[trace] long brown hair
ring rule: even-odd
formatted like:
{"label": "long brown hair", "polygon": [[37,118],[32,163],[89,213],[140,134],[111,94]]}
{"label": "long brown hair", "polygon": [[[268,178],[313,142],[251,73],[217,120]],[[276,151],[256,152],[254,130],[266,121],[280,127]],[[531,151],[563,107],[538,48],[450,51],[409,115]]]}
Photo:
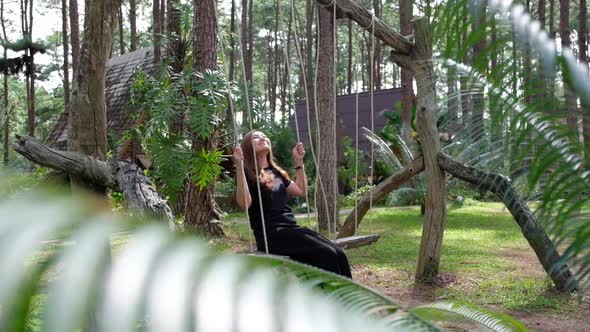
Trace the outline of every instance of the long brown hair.
{"label": "long brown hair", "polygon": [[[248,179],[254,182],[257,178],[262,184],[266,184],[272,181],[273,177],[268,174],[258,165],[258,171],[260,175],[256,176],[255,155],[252,142],[253,138],[252,139],[253,134],[261,131],[254,130],[247,133],[244,137],[241,144],[241,148],[244,156],[244,163],[245,173]],[[280,173],[287,181],[291,180],[288,174],[275,162],[272,151],[272,145],[270,145],[268,154],[267,155],[267,161],[270,166],[280,172]]]}

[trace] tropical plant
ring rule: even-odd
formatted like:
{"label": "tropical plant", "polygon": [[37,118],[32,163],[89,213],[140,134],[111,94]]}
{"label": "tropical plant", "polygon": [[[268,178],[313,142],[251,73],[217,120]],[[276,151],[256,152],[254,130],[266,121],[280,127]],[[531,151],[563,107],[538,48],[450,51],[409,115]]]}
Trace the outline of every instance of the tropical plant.
{"label": "tropical plant", "polygon": [[[434,33],[438,56],[439,72],[448,86],[448,91],[455,91],[441,100],[440,106],[457,115],[441,126],[442,131],[453,131],[458,117],[461,121],[453,148],[449,149],[454,157],[467,164],[496,173],[525,175],[521,178],[527,184],[523,194],[534,194],[540,203],[535,214],[556,240],[555,245],[564,247],[563,258],[558,264],[568,263],[577,267],[577,277],[582,286],[587,284],[590,271],[590,238],[588,234],[588,214],[586,208],[590,200],[587,190],[590,186],[590,175],[587,162],[590,151],[578,139],[578,127],[571,127],[571,119],[581,118],[582,112],[566,108],[562,101],[548,87],[557,85],[555,92],[569,90],[579,98],[584,113],[590,103],[590,82],[587,63],[579,62],[569,48],[559,48],[546,32],[545,27],[532,17],[522,5],[509,1],[444,1],[437,5],[433,19],[436,23]],[[484,48],[480,47],[484,40]]]}
{"label": "tropical plant", "polygon": [[[437,331],[441,329],[428,320],[451,321],[443,316],[449,312],[497,331],[525,331],[524,325],[511,318],[463,304],[436,303],[407,311],[394,301],[349,279],[305,265],[273,256],[215,255],[201,241],[175,237],[161,225],[125,226],[126,222],[104,212],[93,212],[84,200],[58,199],[36,194],[23,198],[3,201],[0,206],[1,265],[13,267],[4,271],[0,291],[0,329],[4,331],[24,330],[31,319],[40,319],[45,331],[71,331],[83,327],[89,327],[97,331],[125,331],[146,329],[152,331],[242,331],[256,329],[296,331],[306,330],[329,331]],[[111,246],[115,243],[125,243],[114,247],[111,258]],[[27,208],[34,202],[36,209]]]}

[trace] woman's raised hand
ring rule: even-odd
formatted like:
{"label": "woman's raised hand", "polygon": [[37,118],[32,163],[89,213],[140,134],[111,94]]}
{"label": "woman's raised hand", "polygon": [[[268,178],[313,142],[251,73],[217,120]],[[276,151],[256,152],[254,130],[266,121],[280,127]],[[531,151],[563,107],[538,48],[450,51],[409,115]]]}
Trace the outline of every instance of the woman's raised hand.
{"label": "woman's raised hand", "polygon": [[298,163],[302,162],[303,157],[305,154],[305,150],[303,146],[303,143],[299,142],[298,142],[294,148],[293,151],[293,157],[297,167],[301,165],[296,163],[300,162]]}
{"label": "woman's raised hand", "polygon": [[235,148],[233,154],[234,162],[235,160],[236,164],[242,164],[244,159],[243,151],[242,150],[239,146]]}

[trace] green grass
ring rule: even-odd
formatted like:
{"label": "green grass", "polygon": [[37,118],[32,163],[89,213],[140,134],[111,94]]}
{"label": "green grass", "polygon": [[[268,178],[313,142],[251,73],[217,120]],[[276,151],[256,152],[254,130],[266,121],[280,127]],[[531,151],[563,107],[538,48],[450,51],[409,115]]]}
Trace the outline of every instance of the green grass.
{"label": "green grass", "polygon": [[[474,202],[450,209],[444,235],[440,269],[441,274],[453,281],[432,288],[433,297],[459,300],[507,311],[552,312],[563,314],[576,312],[578,301],[572,296],[561,294],[553,290],[551,283],[515,221],[501,203]],[[366,270],[379,277],[369,286],[392,289],[409,288],[414,286],[413,275],[417,264],[423,218],[420,214],[419,207],[377,209],[365,217],[360,228],[360,234],[379,233],[382,237],[375,245],[347,251],[353,269]],[[232,223],[230,218],[226,223],[226,232],[234,245],[240,241],[242,246],[247,246],[249,227],[245,224]],[[218,250],[232,250],[232,245],[216,244]],[[301,219],[298,224],[309,227],[307,219]],[[389,281],[392,275],[399,277]]]}

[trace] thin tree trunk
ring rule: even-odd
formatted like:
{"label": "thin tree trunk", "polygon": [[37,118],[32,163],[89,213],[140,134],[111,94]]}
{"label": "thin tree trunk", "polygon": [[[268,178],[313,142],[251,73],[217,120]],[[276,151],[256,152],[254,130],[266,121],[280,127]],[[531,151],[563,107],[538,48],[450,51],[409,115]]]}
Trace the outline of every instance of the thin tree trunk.
{"label": "thin tree trunk", "polygon": [[[549,14],[549,35],[554,41],[556,36],[554,17],[555,17],[555,0],[549,0],[549,7],[550,5]],[[550,80],[549,85],[549,96],[553,99],[555,96],[555,80]]]}
{"label": "thin tree trunk", "polygon": [[[165,32],[166,20],[166,4],[167,0],[160,0],[159,21],[159,25],[160,35],[163,36]],[[161,46],[162,48],[162,43]]]}
{"label": "thin tree trunk", "polygon": [[69,104],[70,100],[70,91],[69,68],[69,47],[68,24],[68,13],[67,0],[62,0],[62,42],[64,58],[63,69],[63,77],[64,99],[64,107],[67,108]]}
{"label": "thin tree trunk", "polygon": [[152,35],[154,51],[154,63],[158,64],[161,60],[161,48],[160,41],[161,31],[160,22],[161,24],[160,15],[160,0],[153,0],[152,5]]}
{"label": "thin tree trunk", "polygon": [[230,27],[230,37],[229,44],[230,48],[229,61],[229,69],[228,78],[231,83],[234,80],[235,76],[235,40],[234,36],[236,31],[235,22],[236,11],[235,0],[232,0],[231,8]]}
{"label": "thin tree trunk", "polygon": [[[8,73],[6,69],[3,73],[3,111],[4,115],[3,130],[3,165],[6,166],[9,160],[9,129],[10,131],[9,122],[8,95]],[[0,23],[2,27],[3,36],[3,40],[8,41],[6,30],[6,26],[4,18],[4,0],[0,0]],[[4,51],[3,54],[3,58],[6,59],[7,57],[7,47],[3,46]]]}
{"label": "thin tree trunk", "polygon": [[[587,23],[588,15],[587,0],[580,0],[579,27],[578,39],[580,60],[588,65],[588,30]],[[584,148],[585,153],[586,167],[590,167],[590,106],[582,102],[582,130],[585,149]]]}
{"label": "thin tree trunk", "polygon": [[137,48],[138,41],[137,34],[137,25],[136,21],[137,17],[137,7],[136,0],[129,0],[129,5],[130,7],[129,12],[130,34],[130,51],[132,52],[136,50]]}
{"label": "thin tree trunk", "polygon": [[314,81],[315,81],[313,73],[314,73],[313,48],[314,48],[313,35],[313,30],[312,30],[314,19],[314,14],[315,8],[313,0],[306,0],[306,30],[305,37],[306,35],[305,53],[305,67],[306,69],[305,74],[307,78],[306,80],[307,84],[306,88],[308,93],[309,103],[308,102],[310,109],[307,111],[311,114],[312,124],[315,117],[315,97]]}
{"label": "thin tree trunk", "polygon": [[78,81],[79,68],[80,54],[80,35],[79,24],[78,5],[77,0],[69,0],[69,6],[70,30],[71,36],[70,34],[72,53],[72,66],[73,76],[72,83],[75,87],[75,82]]}
{"label": "thin tree trunk", "polygon": [[[412,120],[412,110],[411,112],[414,97],[413,86],[413,77],[411,71],[406,68],[401,68],[401,78],[402,100],[401,99],[402,109],[401,117],[402,123],[402,138],[407,146],[412,146],[411,142]],[[407,36],[412,34],[411,20],[413,9],[412,0],[400,0],[400,31],[402,35]]]}
{"label": "thin tree trunk", "polygon": [[[203,72],[208,69],[213,70],[217,68],[217,31],[218,33],[216,0],[193,0],[193,12],[194,16],[193,31],[193,67],[195,72]],[[214,185],[212,184],[201,190],[191,181],[188,189],[185,219],[187,228],[198,231],[204,234],[215,236],[223,235],[223,232],[218,223],[212,222],[221,218],[214,199]],[[192,144],[193,151],[199,151],[204,148],[208,151],[215,149],[218,145],[218,141],[217,132],[206,140],[195,138],[198,137],[195,132]]]}
{"label": "thin tree trunk", "polygon": [[[564,80],[564,95],[565,103],[563,116],[565,117],[568,125],[574,134],[573,138],[577,141],[578,140],[577,113],[577,108],[576,97],[568,84]],[[571,49],[571,43],[569,19],[569,0],[560,0],[560,35],[562,47]]]}
{"label": "thin tree trunk", "polygon": [[351,20],[347,20],[348,36],[348,54],[347,75],[347,93],[350,94],[352,93],[352,82],[353,78],[352,67],[353,47],[352,38],[352,22]]}
{"label": "thin tree trunk", "polygon": [[[462,129],[462,138],[464,141],[468,141],[468,133],[467,129],[471,122],[471,112],[469,84],[468,78],[466,74],[461,74],[460,81],[461,107]],[[467,8],[464,8],[462,16],[463,18],[463,27],[467,24],[468,15]],[[464,44],[467,40],[467,29],[463,29],[462,40]],[[462,59],[463,63],[468,63],[468,56],[466,51]]]}
{"label": "thin tree trunk", "polygon": [[118,21],[119,41],[119,47],[120,55],[126,54],[125,53],[125,48],[124,33],[123,14],[122,7],[120,7],[118,13]]}
{"label": "thin tree trunk", "polygon": [[[249,52],[250,39],[248,26],[248,0],[242,0],[241,25],[241,56],[244,73],[245,77],[245,84],[249,87],[252,83],[252,68],[248,58]],[[249,119],[249,115],[247,111],[242,111],[242,116],[243,122],[241,122],[247,126]]]}
{"label": "thin tree trunk", "polygon": [[[374,40],[374,44],[373,65],[373,82],[375,90],[381,90],[381,69],[382,49],[380,40],[373,36]],[[374,15],[377,19],[381,17],[381,0],[373,0]]]}
{"label": "thin tree trunk", "polygon": [[335,227],[338,222],[337,203],[337,190],[332,189],[337,187],[337,147],[335,134],[336,124],[334,108],[334,62],[335,58],[334,49],[334,18],[331,9],[319,7],[318,11],[319,21],[318,74],[317,85],[318,93],[317,97],[318,109],[319,136],[321,140],[321,149],[318,149],[318,174],[319,182],[317,198],[318,216],[318,222],[320,230],[329,230],[335,233]]}
{"label": "thin tree trunk", "polygon": [[[486,2],[484,1],[475,4],[475,7],[472,27],[473,31],[479,31],[479,40],[473,47],[473,59],[477,66],[480,71],[485,73],[487,69],[487,59],[482,59],[482,53],[486,46],[486,35],[485,31],[486,21]],[[478,89],[472,96],[472,114],[469,132],[471,132],[471,143],[479,142],[485,137],[484,118],[484,104],[483,91]]]}

